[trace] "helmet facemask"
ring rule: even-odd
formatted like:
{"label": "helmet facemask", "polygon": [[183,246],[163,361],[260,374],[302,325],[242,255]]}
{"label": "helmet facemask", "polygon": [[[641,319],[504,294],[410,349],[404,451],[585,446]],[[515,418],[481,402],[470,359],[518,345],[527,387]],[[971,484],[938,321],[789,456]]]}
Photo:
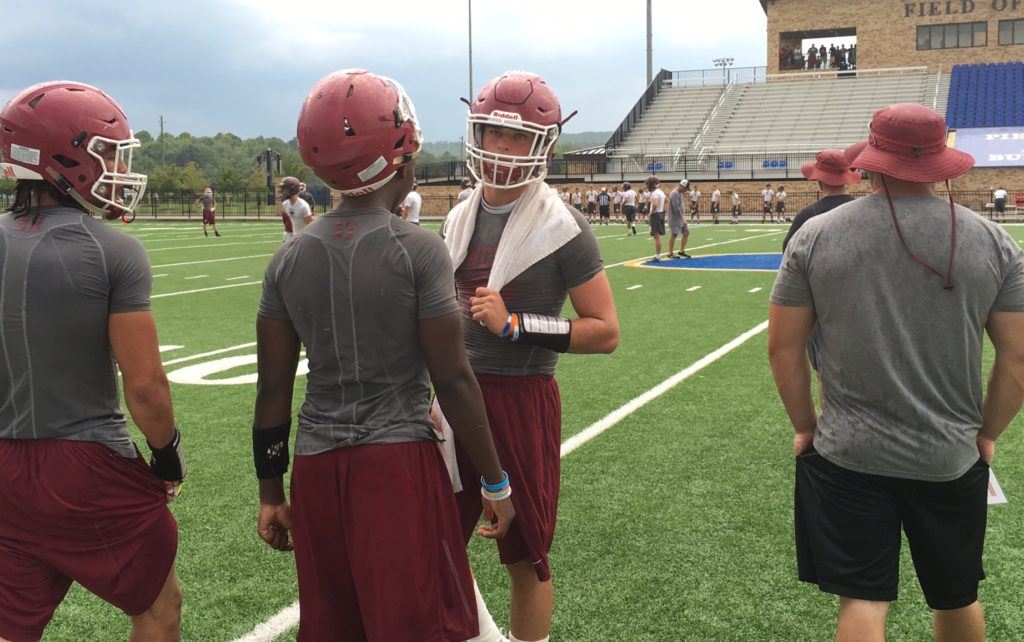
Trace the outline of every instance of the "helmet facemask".
{"label": "helmet facemask", "polygon": [[115,218],[133,214],[143,195],[147,184],[147,175],[132,172],[133,150],[141,147],[141,142],[130,133],[130,138],[119,140],[95,136],[88,142],[87,151],[103,167],[103,172],[93,185],[89,193],[94,201],[86,200],[74,189],[67,190],[69,194],[89,211],[107,218]]}
{"label": "helmet facemask", "polygon": [[[502,116],[469,113],[467,123],[467,167],[475,180],[498,189],[513,189],[543,180],[547,174],[547,164],[559,134],[559,124],[544,126],[518,119],[518,114],[506,114],[517,118]],[[502,154],[483,150],[483,135],[487,126],[524,132],[532,137],[529,153],[523,156]]]}

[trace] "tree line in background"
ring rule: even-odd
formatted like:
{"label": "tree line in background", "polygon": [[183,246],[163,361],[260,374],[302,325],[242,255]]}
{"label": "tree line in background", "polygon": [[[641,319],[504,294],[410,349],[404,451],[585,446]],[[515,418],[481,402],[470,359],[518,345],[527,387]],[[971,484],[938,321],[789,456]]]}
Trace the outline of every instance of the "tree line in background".
{"label": "tree line in background", "polygon": [[[186,191],[198,194],[208,185],[220,192],[236,192],[265,189],[266,179],[263,167],[256,162],[257,155],[269,148],[282,155],[282,176],[294,176],[314,189],[325,187],[302,162],[297,150],[296,140],[285,141],[275,137],[260,137],[244,139],[229,133],[220,133],[214,136],[195,137],[186,132],[175,135],[165,132],[162,142],[145,129],[136,134],[142,145],[133,158],[133,170],[148,175],[148,190],[163,193]],[[463,157],[461,141],[425,142],[418,160],[419,164],[456,160]],[[607,132],[586,132],[579,134],[564,134],[557,151],[557,155],[585,146],[603,143],[607,138]],[[0,195],[13,193],[14,181],[0,179]]]}

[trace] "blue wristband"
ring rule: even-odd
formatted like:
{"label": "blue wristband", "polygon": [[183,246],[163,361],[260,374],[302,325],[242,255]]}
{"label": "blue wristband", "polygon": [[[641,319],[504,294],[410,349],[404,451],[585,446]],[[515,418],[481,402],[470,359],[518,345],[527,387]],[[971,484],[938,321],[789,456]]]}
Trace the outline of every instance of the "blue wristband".
{"label": "blue wristband", "polygon": [[499,335],[502,339],[507,337],[511,326],[512,320],[512,314],[509,314],[506,323],[503,328]]}
{"label": "blue wristband", "polygon": [[508,474],[504,470],[502,471],[503,477],[503,481],[493,485],[487,483],[483,476],[481,476],[480,481],[482,487],[489,492],[495,493],[503,490],[508,487],[510,483]]}

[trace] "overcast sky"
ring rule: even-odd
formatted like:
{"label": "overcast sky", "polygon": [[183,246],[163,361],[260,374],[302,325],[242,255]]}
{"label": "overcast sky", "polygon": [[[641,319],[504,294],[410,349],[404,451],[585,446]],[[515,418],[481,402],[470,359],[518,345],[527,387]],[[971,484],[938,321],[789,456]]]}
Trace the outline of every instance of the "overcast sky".
{"label": "overcast sky", "polygon": [[[157,131],[161,113],[170,132],[206,135],[229,131],[243,137],[262,135],[292,139],[298,112],[305,95],[319,78],[337,69],[359,67],[399,79],[413,99],[427,140],[455,140],[464,134],[465,107],[457,99],[467,94],[467,0],[286,0],[282,1],[242,0],[136,0],[116,10],[90,2],[3,0],[2,14],[18,18],[8,23],[0,43],[0,59],[6,62],[0,81],[0,102],[5,102],[20,89],[43,80],[71,79],[99,86],[119,101],[135,130]],[[569,132],[614,129],[645,88],[645,0],[617,0],[607,3],[590,0],[473,0],[474,89],[506,69],[526,69],[544,76],[558,94],[565,114],[577,108],[580,114],[565,128]],[[714,57],[732,56],[737,66],[765,65],[765,16],[757,0],[654,0],[654,67],[675,70],[710,68]]]}

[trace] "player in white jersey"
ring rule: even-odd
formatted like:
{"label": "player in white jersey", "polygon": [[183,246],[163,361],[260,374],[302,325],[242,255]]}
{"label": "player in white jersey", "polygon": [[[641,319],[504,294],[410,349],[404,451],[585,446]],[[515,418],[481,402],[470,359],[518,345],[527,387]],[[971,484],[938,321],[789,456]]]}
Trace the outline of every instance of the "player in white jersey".
{"label": "player in white jersey", "polygon": [[629,182],[624,182],[622,188],[622,192],[621,196],[622,204],[622,210],[626,220],[627,228],[627,234],[636,235],[635,223],[636,221],[636,214],[637,192],[632,188]]}
{"label": "player in white jersey", "polygon": [[417,226],[420,225],[420,213],[422,206],[422,197],[417,191],[417,184],[414,182],[409,193],[403,202],[402,209],[402,218]]}
{"label": "player in white jersey", "polygon": [[721,197],[721,193],[716,184],[712,184],[711,201],[711,213],[715,224],[719,224],[719,218]]}
{"label": "player in white jersey", "polygon": [[732,224],[738,224],[739,217],[742,213],[742,203],[740,195],[734,190],[731,197],[732,205]]}
{"label": "player in white jersey", "polygon": [[[283,200],[281,201],[279,210],[286,219],[286,229],[283,240],[288,241],[301,232],[313,219],[313,215],[307,203],[298,196],[301,190],[298,179],[291,177],[285,177],[280,184],[280,188]],[[287,230],[289,222],[291,229]]]}
{"label": "player in white jersey", "polygon": [[766,216],[772,216],[772,207],[775,196],[775,193],[772,189],[770,184],[766,184],[761,193],[763,201],[762,216],[761,222],[765,223]]}

